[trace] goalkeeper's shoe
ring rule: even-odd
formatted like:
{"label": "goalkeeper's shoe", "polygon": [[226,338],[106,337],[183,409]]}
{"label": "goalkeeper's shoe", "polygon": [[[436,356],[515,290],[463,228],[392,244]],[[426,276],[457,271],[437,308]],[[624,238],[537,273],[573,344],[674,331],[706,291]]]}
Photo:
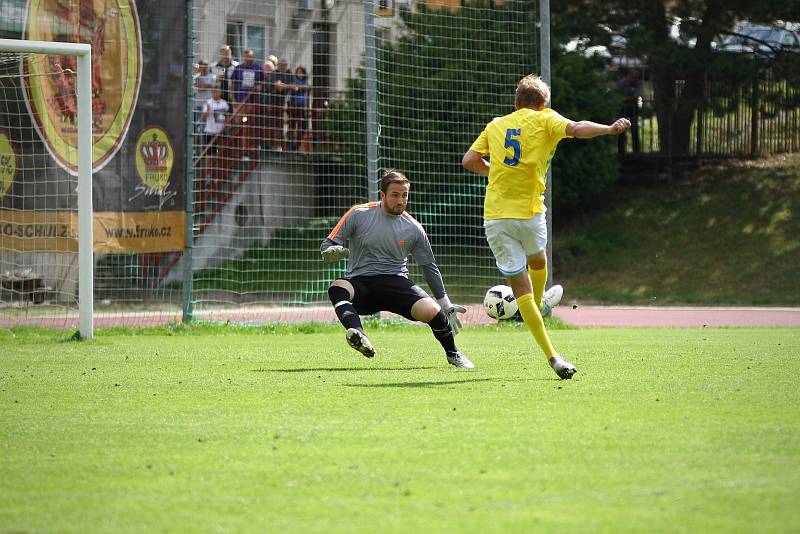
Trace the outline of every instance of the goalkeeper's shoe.
{"label": "goalkeeper's shoe", "polygon": [[346,332],[346,338],[349,345],[367,358],[372,358],[375,354],[375,350],[374,348],[365,334],[357,329],[353,328],[349,328]]}
{"label": "goalkeeper's shoe", "polygon": [[554,285],[542,295],[542,306],[541,313],[542,317],[547,317],[551,315],[553,308],[559,304],[563,296],[563,287],[560,285]]}
{"label": "goalkeeper's shoe", "polygon": [[447,359],[448,363],[456,367],[463,368],[475,368],[474,364],[460,352],[456,352],[454,353],[447,353]]}
{"label": "goalkeeper's shoe", "polygon": [[571,379],[573,375],[578,371],[575,366],[566,361],[559,355],[554,356],[549,358],[549,364],[561,379]]}

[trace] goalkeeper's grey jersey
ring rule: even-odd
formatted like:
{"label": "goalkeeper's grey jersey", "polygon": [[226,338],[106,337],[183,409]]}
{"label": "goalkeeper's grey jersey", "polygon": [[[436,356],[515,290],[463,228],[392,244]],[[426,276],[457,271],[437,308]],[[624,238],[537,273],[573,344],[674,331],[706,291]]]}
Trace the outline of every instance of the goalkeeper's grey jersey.
{"label": "goalkeeper's grey jersey", "polygon": [[328,247],[331,242],[348,247],[350,251],[346,276],[397,275],[408,277],[407,259],[410,253],[419,266],[433,264],[435,260],[428,237],[422,225],[406,212],[398,216],[388,215],[381,207],[379,202],[371,202],[366,204],[356,205],[345,214],[331,232],[321,246],[321,251]]}

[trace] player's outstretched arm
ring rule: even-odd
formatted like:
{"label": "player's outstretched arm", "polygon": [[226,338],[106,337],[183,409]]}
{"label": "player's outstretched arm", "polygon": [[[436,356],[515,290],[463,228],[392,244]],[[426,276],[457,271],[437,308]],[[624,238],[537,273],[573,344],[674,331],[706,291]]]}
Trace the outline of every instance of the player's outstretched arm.
{"label": "player's outstretched arm", "polygon": [[614,135],[622,133],[632,125],[627,118],[620,118],[610,125],[605,125],[588,121],[570,121],[566,129],[566,134],[576,138],[585,139],[592,138],[603,135]]}

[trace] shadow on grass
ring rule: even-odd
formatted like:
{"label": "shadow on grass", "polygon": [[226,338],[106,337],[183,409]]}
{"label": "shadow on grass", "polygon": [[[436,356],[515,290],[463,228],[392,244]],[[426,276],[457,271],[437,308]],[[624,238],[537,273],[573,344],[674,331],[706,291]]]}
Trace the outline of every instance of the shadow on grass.
{"label": "shadow on grass", "polygon": [[465,384],[477,382],[496,381],[499,379],[493,378],[477,378],[473,379],[428,382],[412,382],[390,383],[366,384],[343,384],[344,386],[349,387],[385,388],[412,388],[429,387],[444,386],[458,384]]}
{"label": "shadow on grass", "polygon": [[289,369],[285,368],[279,369],[268,369],[264,368],[260,369],[253,369],[252,372],[268,372],[291,373],[314,372],[348,372],[371,371],[399,371],[422,370],[428,370],[435,369],[438,367],[430,366],[419,366],[415,367],[399,367],[395,368],[373,367],[354,367],[350,368],[334,367],[302,368],[293,368]]}

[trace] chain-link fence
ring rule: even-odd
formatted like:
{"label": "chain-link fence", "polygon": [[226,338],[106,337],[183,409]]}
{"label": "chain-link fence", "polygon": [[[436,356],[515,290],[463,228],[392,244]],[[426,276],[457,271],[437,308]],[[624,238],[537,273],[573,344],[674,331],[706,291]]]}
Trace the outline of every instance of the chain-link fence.
{"label": "chain-link fence", "polygon": [[[94,46],[93,106],[96,142],[102,139],[115,148],[94,163],[96,324],[128,326],[192,318],[256,321],[332,319],[325,301],[326,288],[346,265],[324,266],[319,258],[319,244],[351,205],[376,198],[380,170],[397,167],[413,180],[409,212],[426,227],[449,293],[454,299],[475,303],[500,279],[482,236],[482,203],[486,180],[463,171],[459,159],[488,121],[513,109],[513,88],[521,76],[538,70],[539,44],[537,4],[522,1],[461,3],[447,2],[200,0],[169,6],[152,1],[106,0],[67,6],[57,2],[0,0],[0,8],[17,18],[3,21],[3,38],[33,38],[90,42]],[[32,185],[47,182],[53,195],[74,198],[70,170],[55,165],[54,177],[31,164],[32,152],[46,153],[57,132],[37,130],[30,118],[54,111],[51,95],[36,101],[26,97],[18,83],[4,94],[5,102],[17,101],[15,114],[3,118],[22,127],[33,146],[26,148],[16,133],[7,136],[19,167],[2,201],[3,222],[37,208],[17,200],[29,197]],[[3,323],[33,322],[62,325],[76,324],[74,296],[49,290],[30,298],[17,286],[4,283]],[[1,272],[9,279],[34,274],[45,288],[52,288],[60,274],[43,270],[13,242],[0,240]]]}

